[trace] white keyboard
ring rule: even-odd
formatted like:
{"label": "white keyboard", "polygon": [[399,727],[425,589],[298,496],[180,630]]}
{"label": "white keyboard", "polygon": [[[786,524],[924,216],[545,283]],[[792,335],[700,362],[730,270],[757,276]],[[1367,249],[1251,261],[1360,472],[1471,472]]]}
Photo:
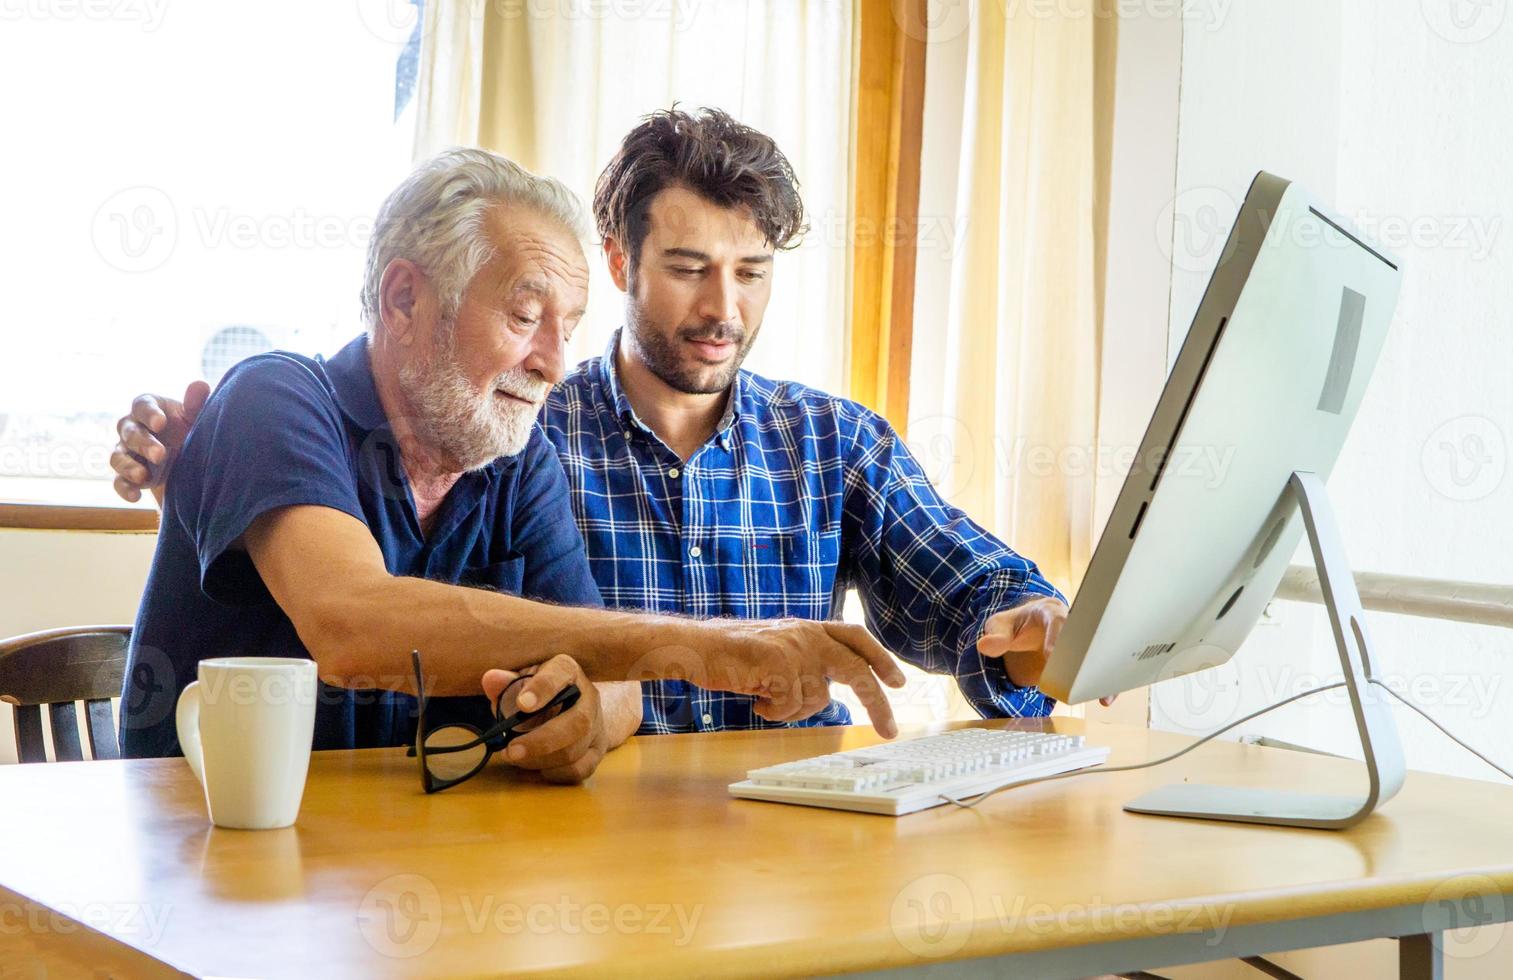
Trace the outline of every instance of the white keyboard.
{"label": "white keyboard", "polygon": [[1085,746],[1083,736],[993,729],[971,728],[874,745],[869,747],[751,770],[746,779],[728,786],[735,797],[899,816],[946,803],[948,797],[958,800],[1028,779],[1099,765],[1109,756],[1109,748]]}

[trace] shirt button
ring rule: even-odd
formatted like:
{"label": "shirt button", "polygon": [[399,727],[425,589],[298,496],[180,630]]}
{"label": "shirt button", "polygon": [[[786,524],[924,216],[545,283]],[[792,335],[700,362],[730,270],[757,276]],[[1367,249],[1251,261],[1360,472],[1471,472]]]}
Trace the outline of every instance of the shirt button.
{"label": "shirt button", "polygon": [[680,471],[678,467],[673,467],[669,469],[668,474],[669,477],[675,479],[679,477]]}
{"label": "shirt button", "polygon": [[709,726],[713,724],[713,719],[712,714],[706,713],[702,715],[702,722],[705,726]]}
{"label": "shirt button", "polygon": [[689,555],[694,558],[698,558],[702,555],[702,550],[699,546],[695,545],[689,549]]}

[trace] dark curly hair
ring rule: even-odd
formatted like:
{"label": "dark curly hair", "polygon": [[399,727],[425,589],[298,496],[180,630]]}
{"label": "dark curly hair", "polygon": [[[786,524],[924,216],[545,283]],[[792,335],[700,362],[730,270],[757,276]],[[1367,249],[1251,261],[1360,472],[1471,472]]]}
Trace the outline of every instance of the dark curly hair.
{"label": "dark curly hair", "polygon": [[666,187],[683,186],[720,207],[746,209],[775,250],[794,248],[807,229],[797,181],[789,162],[769,136],[742,124],[720,109],[702,108],[689,113],[676,106],[647,116],[625,136],[616,154],[598,178],[592,203],[597,229],[602,238],[616,238],[634,266],[649,228],[649,207],[653,198]]}

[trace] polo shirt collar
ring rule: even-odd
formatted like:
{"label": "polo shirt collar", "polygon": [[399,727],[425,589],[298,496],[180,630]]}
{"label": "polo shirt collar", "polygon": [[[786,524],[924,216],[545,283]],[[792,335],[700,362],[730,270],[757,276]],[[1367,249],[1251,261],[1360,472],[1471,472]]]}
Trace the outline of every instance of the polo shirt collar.
{"label": "polo shirt collar", "polygon": [[344,414],[360,428],[366,431],[378,430],[388,424],[377,392],[372,370],[367,335],[363,334],[352,340],[326,362],[327,373],[331,380],[336,400]]}
{"label": "polo shirt collar", "polygon": [[[646,431],[651,431],[638,417],[625,394],[618,375],[617,354],[622,330],[618,328],[611,335],[605,352],[599,360],[600,381],[606,402],[614,409],[616,417],[626,424],[632,424]],[[750,393],[747,372],[741,369],[737,374],[722,417],[716,428],[716,438],[724,445],[728,443],[730,431],[743,412],[749,410]]]}

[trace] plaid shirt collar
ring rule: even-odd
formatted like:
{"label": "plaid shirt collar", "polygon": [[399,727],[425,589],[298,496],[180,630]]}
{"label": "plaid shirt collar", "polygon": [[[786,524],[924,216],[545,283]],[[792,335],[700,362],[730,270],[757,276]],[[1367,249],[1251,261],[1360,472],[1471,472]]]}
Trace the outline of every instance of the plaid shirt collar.
{"label": "plaid shirt collar", "polygon": [[[618,376],[617,355],[622,329],[618,328],[612,333],[605,351],[590,367],[596,391],[622,423],[635,426],[655,438],[655,433],[639,418],[624,391]],[[724,410],[713,437],[722,447],[728,449],[733,436],[735,426],[742,416],[752,412],[751,400],[753,396],[748,371],[740,370],[737,374]]]}

